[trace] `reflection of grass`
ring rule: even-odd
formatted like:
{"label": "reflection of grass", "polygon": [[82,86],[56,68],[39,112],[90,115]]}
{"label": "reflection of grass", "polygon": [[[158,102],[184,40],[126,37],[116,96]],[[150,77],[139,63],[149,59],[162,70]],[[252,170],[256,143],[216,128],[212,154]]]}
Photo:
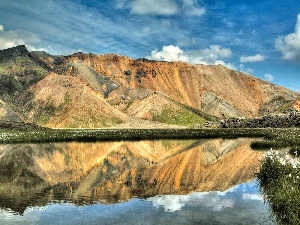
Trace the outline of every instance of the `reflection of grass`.
{"label": "reflection of grass", "polygon": [[268,131],[265,136],[266,136],[266,139],[256,141],[251,144],[251,147],[255,149],[259,149],[280,148],[286,147],[299,148],[300,146],[300,129],[294,129],[271,129],[269,133]]}
{"label": "reflection of grass", "polygon": [[[300,224],[300,188],[300,165],[298,160],[293,159],[282,150],[275,151],[271,149],[263,160],[260,170],[257,176],[263,193],[269,202],[272,209],[278,220],[284,224]],[[266,134],[265,139],[256,141],[251,144],[251,148],[261,149],[278,148],[290,148],[289,153],[294,156],[300,156],[300,129],[274,129]],[[280,156],[281,153],[285,156]]]}
{"label": "reflection of grass", "polygon": [[278,220],[284,224],[300,224],[300,188],[300,163],[294,159],[292,159],[288,156],[280,157],[278,151],[269,151],[265,158],[263,159],[261,167],[259,172],[257,176],[263,193],[266,198],[269,202],[272,209]]}

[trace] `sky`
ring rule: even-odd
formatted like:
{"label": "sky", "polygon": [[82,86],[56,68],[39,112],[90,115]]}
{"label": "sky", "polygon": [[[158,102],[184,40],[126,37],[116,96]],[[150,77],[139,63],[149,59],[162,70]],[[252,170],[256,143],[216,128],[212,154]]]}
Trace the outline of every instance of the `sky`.
{"label": "sky", "polygon": [[222,65],[235,70],[247,73],[259,78],[300,92],[300,0],[165,0],[44,0],[0,0],[0,49],[5,49],[21,44],[25,44],[29,50],[45,51],[54,55],[67,55],[78,52],[101,54],[113,53],[128,56],[132,58],[144,58],[168,61],[182,61],[194,64]]}

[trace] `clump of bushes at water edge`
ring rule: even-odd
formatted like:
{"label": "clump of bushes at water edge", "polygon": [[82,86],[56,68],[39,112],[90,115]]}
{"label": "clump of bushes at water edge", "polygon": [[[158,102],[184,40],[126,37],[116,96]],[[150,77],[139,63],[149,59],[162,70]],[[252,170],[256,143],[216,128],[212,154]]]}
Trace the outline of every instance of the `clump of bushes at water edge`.
{"label": "clump of bushes at water edge", "polygon": [[262,192],[264,196],[268,201],[273,212],[279,223],[295,225],[300,223],[300,187],[300,164],[298,160],[293,158],[286,153],[285,155],[281,156],[279,151],[271,150],[263,157],[260,170],[257,176]]}

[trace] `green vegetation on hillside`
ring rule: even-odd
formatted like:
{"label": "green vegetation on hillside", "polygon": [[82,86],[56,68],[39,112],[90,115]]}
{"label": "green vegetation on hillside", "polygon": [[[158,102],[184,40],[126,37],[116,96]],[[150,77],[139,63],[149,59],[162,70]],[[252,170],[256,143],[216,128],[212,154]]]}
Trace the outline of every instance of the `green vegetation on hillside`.
{"label": "green vegetation on hillside", "polygon": [[0,62],[0,74],[10,74],[19,77],[20,81],[26,83],[26,81],[21,79],[21,78],[25,76],[26,77],[30,76],[30,78],[35,79],[39,79],[43,77],[47,74],[47,71],[39,65],[37,64],[28,57],[26,56],[19,56],[4,62]]}
{"label": "green vegetation on hillside", "polygon": [[7,97],[11,97],[15,94],[19,94],[26,89],[26,88],[42,79],[46,76],[48,72],[29,58],[30,57],[24,56],[19,56],[9,60],[0,62],[0,82],[1,84],[0,95],[4,95]]}
{"label": "green vegetation on hillside", "polygon": [[188,110],[184,109],[180,109],[174,112],[175,111],[170,108],[166,108],[162,110],[160,114],[157,114],[153,116],[153,120],[156,121],[163,123],[170,124],[186,126],[192,127],[193,126],[196,124],[203,125],[206,121],[205,119]]}
{"label": "green vegetation on hillside", "polygon": [[70,122],[67,126],[67,128],[71,128],[75,129],[77,128],[89,126],[92,127],[108,127],[113,126],[119,124],[123,122],[121,119],[114,117],[100,117],[96,115],[91,114],[89,115],[92,115],[87,118],[80,118],[77,120],[73,122]]}

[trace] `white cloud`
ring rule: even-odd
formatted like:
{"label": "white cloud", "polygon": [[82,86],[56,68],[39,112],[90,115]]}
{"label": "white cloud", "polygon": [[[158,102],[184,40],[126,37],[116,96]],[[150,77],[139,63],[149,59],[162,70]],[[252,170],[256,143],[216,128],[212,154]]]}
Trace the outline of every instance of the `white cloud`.
{"label": "white cloud", "polygon": [[243,200],[247,200],[260,201],[264,201],[263,197],[261,195],[257,194],[244,193],[242,196]]}
{"label": "white cloud", "polygon": [[185,54],[183,50],[181,50],[178,46],[170,45],[168,46],[163,46],[162,51],[159,51],[156,49],[151,52],[151,56],[147,58],[149,58],[157,60],[166,61],[179,61],[188,62],[189,60]]}
{"label": "white cloud", "polygon": [[174,2],[171,0],[133,0],[129,5],[131,9],[131,13],[135,14],[144,15],[148,14],[163,15],[173,15],[178,13],[179,9],[178,5]]}
{"label": "white cloud", "polygon": [[298,14],[297,18],[297,22],[295,28],[295,32],[287,35],[278,37],[275,41],[275,46],[277,50],[281,52],[282,56],[283,59],[286,60],[294,61],[295,62],[300,63],[300,14]]}
{"label": "white cloud", "polygon": [[[98,53],[97,51],[104,53],[113,52],[117,54],[126,54],[134,52],[125,45],[134,45],[131,43],[141,43],[143,39],[146,42],[150,35],[142,33],[141,23],[133,23],[128,20],[117,21],[110,17],[103,16],[100,10],[82,5],[69,0],[51,1],[32,0],[23,2],[21,8],[19,3],[14,1],[0,1],[0,20],[5,22],[4,26],[17,27],[24,33],[29,33],[28,38],[24,41],[27,35],[22,35],[22,38],[14,40],[10,45],[21,44],[31,45],[37,48],[45,47],[52,50],[51,54],[69,54],[81,48],[88,52]],[[146,24],[157,35],[161,33],[164,34],[161,28],[156,25],[154,30],[154,22]],[[18,11],[22,12],[16,17],[12,17],[9,11]],[[122,2],[124,1],[119,1],[119,7],[122,7]],[[3,8],[10,9],[2,12]],[[37,37],[40,41],[35,41]],[[32,42],[29,37],[33,38]]]}
{"label": "white cloud", "polygon": [[244,63],[251,62],[258,62],[266,60],[267,57],[261,54],[257,54],[253,56],[244,56],[240,57],[240,62]]}
{"label": "white cloud", "polygon": [[180,210],[184,207],[188,205],[189,206],[202,206],[210,208],[214,211],[221,211],[227,208],[232,208],[235,204],[235,200],[231,199],[225,197],[226,193],[214,191],[210,192],[196,192],[186,195],[167,195],[151,197],[146,200],[151,201],[154,207],[158,208],[163,205],[165,212],[172,212]]}
{"label": "white cloud", "polygon": [[200,7],[197,2],[198,1],[192,0],[183,0],[182,7],[186,15],[193,16],[201,16],[205,14],[205,12],[206,12],[204,7]]}
{"label": "white cloud", "polygon": [[38,48],[34,47],[37,43],[41,42],[40,38],[36,35],[32,33],[21,30],[13,30],[5,31],[4,26],[0,24],[0,49],[4,49],[14,47],[18,45],[26,45],[29,51],[38,51],[36,50],[43,51],[47,51],[47,49],[43,48]]}
{"label": "white cloud", "polygon": [[183,51],[180,47],[172,45],[168,45],[170,46],[163,46],[162,50],[160,52],[156,49],[151,52],[151,56],[147,56],[147,58],[156,60],[165,61],[178,61],[187,62],[193,64],[204,64],[215,65],[220,64],[230,68],[235,69],[234,65],[227,63],[220,59],[223,58],[228,58],[232,56],[232,51],[228,48],[224,48],[218,45],[211,45],[209,48],[197,50]]}
{"label": "white cloud", "polygon": [[118,9],[122,9],[129,8],[132,14],[143,15],[160,15],[169,16],[179,14],[181,13],[188,16],[200,16],[204,15],[206,11],[204,7],[199,6],[196,0],[182,0],[177,3],[173,0],[118,0],[116,7]]}
{"label": "white cloud", "polygon": [[274,76],[270,74],[265,74],[264,76],[266,81],[273,82],[274,80]]}

